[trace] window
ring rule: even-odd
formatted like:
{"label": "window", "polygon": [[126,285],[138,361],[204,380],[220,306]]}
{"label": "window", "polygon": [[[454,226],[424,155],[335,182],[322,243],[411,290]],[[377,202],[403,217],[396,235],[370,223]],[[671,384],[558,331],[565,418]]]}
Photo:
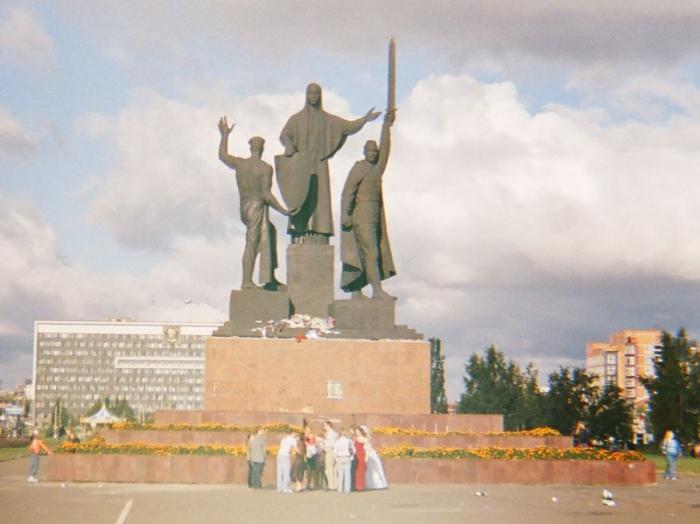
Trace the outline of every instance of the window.
{"label": "window", "polygon": [[607,364],[615,364],[617,361],[617,355],[612,353],[608,353],[606,356],[606,360]]}
{"label": "window", "polygon": [[341,381],[333,381],[329,380],[327,383],[327,398],[334,399],[343,399],[343,389]]}
{"label": "window", "polygon": [[626,364],[629,366],[634,366],[636,362],[635,359],[635,357],[626,357]]}

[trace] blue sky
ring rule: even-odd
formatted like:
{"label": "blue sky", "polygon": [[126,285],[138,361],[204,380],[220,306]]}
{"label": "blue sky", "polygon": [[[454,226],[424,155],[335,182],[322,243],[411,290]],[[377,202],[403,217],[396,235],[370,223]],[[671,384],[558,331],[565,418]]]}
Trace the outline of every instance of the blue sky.
{"label": "blue sky", "polygon": [[[286,118],[302,106],[304,85],[313,80],[323,85],[326,109],[344,116],[359,116],[373,105],[382,110],[386,99],[386,46],[390,36],[397,37],[399,109],[385,188],[390,234],[399,274],[386,285],[398,298],[398,318],[430,336],[443,337],[448,360],[448,391],[453,400],[461,389],[461,368],[468,355],[493,343],[523,364],[533,360],[544,375],[559,365],[581,365],[586,341],[605,339],[611,331],[626,328],[700,329],[695,312],[700,278],[700,222],[697,218],[700,96],[698,66],[700,11],[695,2],[593,1],[582,4],[537,0],[518,7],[509,2],[300,2],[70,1],[40,2],[7,0],[0,5],[0,265],[0,378],[6,386],[31,375],[31,323],[38,319],[99,319],[117,314],[147,320],[224,321],[228,290],[238,285],[243,238],[232,175],[216,158],[218,117],[224,114],[237,124],[230,147],[243,155],[248,135],[267,137],[266,160],[282,150],[276,138]],[[335,202],[349,167],[361,154],[361,143],[379,134],[376,122],[351,139],[331,163]]]}

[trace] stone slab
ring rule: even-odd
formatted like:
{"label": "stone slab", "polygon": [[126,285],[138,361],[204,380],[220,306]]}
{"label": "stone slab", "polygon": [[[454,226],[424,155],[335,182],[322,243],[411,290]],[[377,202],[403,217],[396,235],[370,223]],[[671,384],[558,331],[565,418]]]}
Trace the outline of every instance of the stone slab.
{"label": "stone slab", "polygon": [[334,298],[334,247],[330,245],[290,244],[286,250],[287,262],[287,284],[293,312],[326,319],[329,313],[329,308]]}
{"label": "stone slab", "polygon": [[205,384],[204,405],[205,410],[278,412],[283,411],[326,414],[359,413],[430,414],[430,345],[426,341],[385,340],[311,339],[300,341],[276,338],[259,339],[236,337],[210,337],[206,344]]}

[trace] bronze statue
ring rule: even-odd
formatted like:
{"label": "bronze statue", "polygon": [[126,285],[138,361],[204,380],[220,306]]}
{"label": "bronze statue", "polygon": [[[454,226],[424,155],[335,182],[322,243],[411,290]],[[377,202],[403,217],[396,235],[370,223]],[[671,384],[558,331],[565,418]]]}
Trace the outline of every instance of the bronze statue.
{"label": "bronze statue", "polygon": [[373,288],[373,298],[394,298],[383,290],[381,281],[396,274],[387,233],[382,194],[382,177],[387,165],[390,149],[390,129],[395,119],[395,109],[391,108],[386,112],[382,128],[379,148],[374,140],[367,141],[364,147],[365,159],[355,163],[349,174],[343,189],[341,204],[341,256],[342,264],[341,287],[344,291],[351,292],[354,298],[364,298],[361,289],[368,284]]}
{"label": "bronze statue", "polygon": [[264,139],[256,136],[249,140],[251,154],[249,158],[236,157],[228,153],[228,138],[235,124],[228,126],[225,115],[219,121],[218,126],[221,136],[219,148],[219,158],[226,165],[236,171],[236,179],[240,197],[240,217],[246,228],[246,242],[242,260],[242,280],[241,289],[258,289],[252,278],[256,258],[260,253],[259,279],[266,289],[275,290],[284,286],[276,280],[274,272],[277,267],[276,230],[269,218],[269,206],[286,215],[290,214],[277,200],[271,192],[273,168],[261,159],[264,148]]}
{"label": "bronze statue", "polygon": [[328,244],[328,238],[334,234],[331,204],[331,194],[328,161],[344,144],[346,137],[360,131],[365,124],[377,118],[381,114],[370,109],[361,119],[349,121],[325,112],[322,106],[322,90],[318,84],[312,83],[307,86],[305,107],[299,112],[291,116],[282,130],[280,139],[285,148],[285,154],[275,157],[278,183],[283,198],[288,207],[300,210],[289,219],[288,232],[292,238],[292,243]]}

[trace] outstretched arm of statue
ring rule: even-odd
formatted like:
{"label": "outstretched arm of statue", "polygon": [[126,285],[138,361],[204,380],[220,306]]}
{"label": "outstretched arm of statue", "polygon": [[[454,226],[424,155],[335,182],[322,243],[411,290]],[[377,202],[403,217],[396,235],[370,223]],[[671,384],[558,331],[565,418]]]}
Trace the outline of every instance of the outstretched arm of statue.
{"label": "outstretched arm of statue", "polygon": [[348,230],[352,228],[352,213],[354,208],[356,196],[359,185],[362,180],[362,176],[358,174],[355,170],[352,170],[349,175],[346,181],[342,192],[341,203],[341,225],[343,229]]}
{"label": "outstretched arm of statue", "polygon": [[362,117],[354,121],[350,121],[348,126],[344,133],[347,136],[354,134],[358,132],[363,128],[365,124],[374,120],[380,116],[382,112],[376,112],[373,107]]}
{"label": "outstretched arm of statue", "polygon": [[218,126],[221,136],[219,147],[219,158],[224,164],[233,169],[237,169],[237,163],[238,159],[234,156],[228,153],[228,139],[231,132],[235,126],[235,124],[233,124],[229,127],[225,116],[219,120]]}
{"label": "outstretched arm of statue", "polygon": [[391,135],[390,130],[395,120],[395,113],[396,109],[391,109],[386,112],[385,115],[381,133],[379,149],[378,166],[379,172],[383,174],[387,165],[391,147]]}
{"label": "outstretched arm of statue", "polygon": [[269,167],[264,176],[265,202],[279,212],[284,215],[288,215],[289,211],[282,206],[271,191],[272,187],[272,167]]}

